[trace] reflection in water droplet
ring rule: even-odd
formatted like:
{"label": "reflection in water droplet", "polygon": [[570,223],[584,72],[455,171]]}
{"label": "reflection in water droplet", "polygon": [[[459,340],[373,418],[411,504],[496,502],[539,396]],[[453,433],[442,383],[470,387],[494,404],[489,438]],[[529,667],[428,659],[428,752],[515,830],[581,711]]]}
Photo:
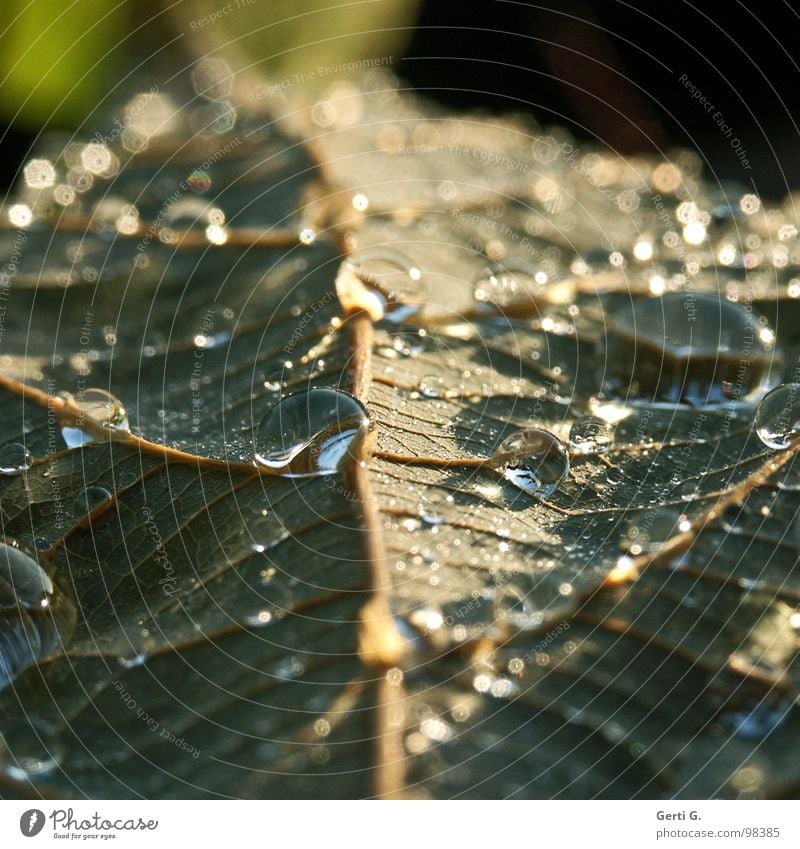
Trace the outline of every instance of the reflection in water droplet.
{"label": "reflection in water droplet", "polygon": [[775,348],[775,335],[750,308],[717,297],[686,292],[639,300],[616,315],[610,325],[605,345],[604,378],[610,391],[617,396],[647,399],[675,404],[684,403],[694,406],[740,401],[754,401],[775,384],[782,358]]}
{"label": "reflection in water droplet", "polygon": [[548,274],[531,263],[521,262],[492,265],[481,272],[474,284],[473,297],[477,303],[489,306],[508,315],[524,315],[537,314],[548,284]]}
{"label": "reflection in water droplet", "polygon": [[276,404],[261,421],[256,432],[255,459],[259,463],[289,476],[320,475],[337,470],[342,461],[365,436],[370,424],[366,409],[357,399],[345,392],[333,389],[312,389],[288,396]]}
{"label": "reflection in water droplet", "polygon": [[[373,318],[383,318],[396,323],[405,321],[418,312],[426,301],[426,290],[420,269],[402,252],[387,248],[374,248],[362,251],[345,262],[343,267],[354,275],[367,289],[370,295],[378,299],[378,305]],[[343,275],[337,278],[337,288],[340,280],[347,280]]]}
{"label": "reflection in water droplet", "polygon": [[82,420],[87,420],[95,425],[112,431],[123,432],[130,432],[130,427],[127,412],[121,402],[109,392],[96,388],[90,388],[79,394],[74,400],[80,411],[78,420],[74,425],[62,427],[62,435],[68,447],[75,448],[95,441],[97,437],[81,427]]}
{"label": "reflection in water droplet", "polygon": [[548,497],[557,489],[558,485],[569,474],[569,459],[565,446],[550,432],[532,427],[518,432],[506,438],[500,445],[492,457],[492,463],[501,470],[504,478],[520,489],[530,494]]}
{"label": "reflection in water droplet", "polygon": [[36,719],[14,721],[5,728],[0,736],[0,767],[7,777],[13,780],[22,781],[47,775],[60,765],[65,753],[65,748],[50,726]]}
{"label": "reflection in water droplet", "polygon": [[0,474],[7,475],[14,475],[25,471],[29,469],[33,462],[33,456],[21,443],[10,443],[0,447]]}
{"label": "reflection in water droplet", "polygon": [[571,448],[584,454],[597,453],[607,450],[614,438],[614,428],[610,423],[596,416],[587,415],[580,417],[572,424],[569,434],[569,443]]}
{"label": "reflection in water droplet", "polygon": [[787,447],[800,433],[800,383],[786,383],[775,388],[762,399],[756,411],[754,425],[759,438],[769,449],[780,450]]}

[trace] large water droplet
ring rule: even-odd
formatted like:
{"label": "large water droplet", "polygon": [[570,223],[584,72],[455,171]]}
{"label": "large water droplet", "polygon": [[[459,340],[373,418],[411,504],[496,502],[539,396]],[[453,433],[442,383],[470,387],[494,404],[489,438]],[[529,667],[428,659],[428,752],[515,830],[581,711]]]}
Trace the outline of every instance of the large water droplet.
{"label": "large water droplet", "polygon": [[787,447],[800,433],[800,383],[787,383],[776,387],[763,398],[756,411],[754,425],[759,438],[769,449],[780,450]]}
{"label": "large water droplet", "polygon": [[569,444],[572,449],[584,454],[599,453],[608,449],[614,438],[614,427],[607,421],[596,416],[587,415],[580,417],[572,424],[569,434]]}
{"label": "large water droplet", "polygon": [[96,388],[90,388],[79,394],[74,400],[80,411],[78,420],[74,425],[62,427],[62,435],[68,447],[75,448],[95,441],[97,437],[87,430],[81,427],[83,420],[90,422],[97,426],[113,431],[130,432],[130,427],[127,412],[121,402],[112,394],[104,390]]}
{"label": "large water droplet", "polygon": [[480,273],[474,284],[473,295],[476,302],[489,306],[508,315],[517,316],[537,314],[548,283],[547,273],[531,264],[523,262],[491,265]]}
{"label": "large water droplet", "polygon": [[65,753],[64,747],[50,726],[36,719],[14,721],[5,728],[0,736],[0,768],[12,780],[22,781],[46,775],[58,767],[62,761]]}
{"label": "large water droplet", "polygon": [[0,474],[7,475],[14,475],[28,470],[31,466],[33,462],[32,454],[20,443],[10,443],[0,447]]}
{"label": "large water droplet", "polygon": [[47,606],[54,590],[52,580],[36,561],[20,550],[0,542],[0,609],[21,605],[27,608],[39,609]]}
{"label": "large water droplet", "polygon": [[781,363],[781,356],[775,349],[775,334],[750,310],[741,305],[712,296],[688,293],[666,293],[663,297],[639,300],[616,315],[610,325],[606,342],[605,379],[610,392],[616,395],[672,403],[684,403],[696,406],[734,401],[754,401],[775,384]]}
{"label": "large water droplet", "polygon": [[0,543],[0,690],[39,658],[50,653],[68,637],[74,627],[76,610],[71,600],[54,586],[53,581],[32,557],[17,548]]}
{"label": "large water droplet", "polygon": [[426,301],[426,291],[421,271],[408,256],[399,251],[387,248],[367,249],[352,257],[344,265],[345,269],[353,273],[364,285],[372,296],[378,299],[379,309],[383,318],[396,323],[405,321],[419,311]]}
{"label": "large water droplet", "polygon": [[366,409],[357,399],[345,392],[333,389],[312,389],[288,396],[276,404],[262,420],[257,429],[255,448],[255,458],[258,463],[288,475],[319,475],[335,471],[343,459],[366,434],[369,428],[369,419]]}
{"label": "large water droplet", "polygon": [[500,445],[492,457],[493,464],[501,470],[504,478],[520,489],[530,494],[547,497],[555,491],[558,485],[569,473],[569,459],[565,446],[551,433],[542,429],[532,428],[517,432],[506,438]]}

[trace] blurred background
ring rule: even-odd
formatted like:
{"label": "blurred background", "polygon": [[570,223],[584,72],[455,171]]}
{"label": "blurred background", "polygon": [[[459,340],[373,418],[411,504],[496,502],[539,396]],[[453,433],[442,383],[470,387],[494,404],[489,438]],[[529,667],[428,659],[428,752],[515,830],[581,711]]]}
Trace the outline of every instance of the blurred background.
{"label": "blurred background", "polygon": [[534,3],[511,0],[460,0],[455,4],[427,0],[363,0],[342,5],[318,0],[118,0],[4,0],[6,26],[0,37],[0,181],[6,190],[41,131],[59,129],[91,136],[91,112],[120,80],[146,77],[161,67],[163,76],[211,50],[239,57],[238,67],[249,66],[277,79],[324,61],[334,63],[384,55],[396,57],[391,67],[412,87],[452,109],[531,113],[543,125],[565,125],[579,140],[590,140],[625,154],[666,151],[679,146],[697,150],[716,179],[737,181],[766,197],[779,198],[800,184],[800,159],[794,154],[800,140],[800,70],[796,61],[800,14],[789,2],[709,4],[567,0]]}

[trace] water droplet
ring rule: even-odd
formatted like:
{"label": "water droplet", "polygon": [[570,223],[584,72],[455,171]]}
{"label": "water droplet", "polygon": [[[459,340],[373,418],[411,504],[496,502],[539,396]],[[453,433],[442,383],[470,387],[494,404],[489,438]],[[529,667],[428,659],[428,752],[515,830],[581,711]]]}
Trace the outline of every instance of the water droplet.
{"label": "water droplet", "polygon": [[671,508],[659,508],[653,507],[639,513],[628,522],[626,533],[621,542],[623,548],[632,556],[637,556],[643,553],[652,553],[658,551],[667,540],[676,535],[689,531],[691,527],[688,517],[684,514]]}
{"label": "water droplet", "polygon": [[[368,310],[375,320],[383,318],[396,323],[402,322],[419,312],[426,299],[426,290],[420,269],[402,252],[386,248],[366,249],[344,263],[343,268],[366,288],[368,296],[377,299],[373,309]],[[345,282],[349,279],[346,274],[337,278],[337,291],[346,308],[349,294],[340,292],[340,280]]]}
{"label": "water droplet", "polygon": [[63,759],[66,750],[50,726],[36,719],[14,721],[0,734],[0,767],[11,780],[22,781],[46,775],[58,767]]}
{"label": "water droplet", "polygon": [[773,332],[758,320],[758,316],[742,305],[709,295],[667,292],[663,297],[638,300],[618,313],[611,323],[605,345],[604,379],[610,392],[618,397],[648,398],[673,404],[683,403],[698,406],[736,401],[754,401],[775,385],[782,358],[775,349]]}
{"label": "water droplet", "polygon": [[365,437],[370,425],[366,409],[357,399],[345,392],[333,389],[312,389],[285,397],[268,412],[259,425],[256,433],[255,458],[258,463],[288,475],[319,475],[335,471],[345,457]]}
{"label": "water droplet", "polygon": [[97,437],[81,427],[83,421],[89,421],[95,425],[112,431],[129,432],[130,428],[127,413],[121,402],[109,392],[96,388],[90,388],[79,394],[73,401],[80,411],[76,422],[72,425],[62,427],[62,435],[68,447],[75,448],[95,441]]}
{"label": "water droplet", "polygon": [[614,428],[609,422],[596,416],[587,415],[580,417],[572,424],[569,434],[569,444],[572,449],[584,454],[597,453],[607,450],[614,440]]}
{"label": "water droplet", "polygon": [[555,491],[558,485],[569,473],[569,459],[565,446],[551,433],[542,429],[532,428],[514,433],[503,441],[493,455],[492,462],[497,468],[502,470],[503,477],[517,487],[527,493],[547,497]]}
{"label": "water droplet", "polygon": [[316,234],[314,230],[310,228],[303,228],[299,234],[299,239],[302,244],[307,245],[311,245],[316,239]]}
{"label": "water droplet", "polygon": [[437,525],[446,522],[451,508],[454,503],[454,497],[448,492],[434,490],[420,497],[417,507],[418,514],[423,521],[429,525]]}
{"label": "water droplet", "polygon": [[91,486],[76,496],[73,502],[73,508],[77,516],[84,516],[90,514],[111,499],[112,495],[110,491],[101,486]]}
{"label": "water droplet", "polygon": [[19,605],[31,609],[40,609],[48,606],[54,590],[52,580],[36,561],[19,549],[0,543],[0,610]]}
{"label": "water droplet", "polygon": [[524,315],[537,314],[548,284],[548,274],[528,263],[518,262],[514,263],[492,265],[484,269],[474,283],[473,296],[477,302],[491,307],[508,315]]}
{"label": "water droplet", "polygon": [[756,411],[754,425],[759,438],[769,449],[780,450],[787,447],[800,432],[800,383],[786,383],[777,387],[765,395]]}
{"label": "water droplet", "polygon": [[0,447],[0,474],[7,475],[14,475],[28,470],[31,466],[33,462],[33,456],[21,443],[10,443]]}
{"label": "water droplet", "polygon": [[424,397],[429,398],[440,398],[444,390],[444,381],[442,377],[438,375],[431,374],[422,376],[419,381],[418,388],[419,393]]}

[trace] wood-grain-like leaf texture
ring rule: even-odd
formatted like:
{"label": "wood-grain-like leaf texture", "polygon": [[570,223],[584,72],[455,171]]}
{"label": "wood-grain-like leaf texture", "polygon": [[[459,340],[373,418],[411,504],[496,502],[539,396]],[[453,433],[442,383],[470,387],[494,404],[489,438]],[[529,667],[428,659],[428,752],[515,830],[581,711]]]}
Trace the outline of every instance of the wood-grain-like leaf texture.
{"label": "wood-grain-like leaf texture", "polygon": [[[55,178],[22,184],[0,237],[4,261],[0,451],[28,450],[33,459],[0,476],[3,538],[40,563],[77,615],[57,652],[44,652],[0,692],[0,776],[3,796],[129,797],[719,797],[792,795],[800,782],[796,754],[800,603],[795,446],[769,451],[752,431],[755,397],[703,406],[664,403],[643,369],[654,356],[663,376],[681,355],[661,351],[663,328],[633,328],[656,347],[635,349],[613,318],[630,305],[671,292],[738,305],[754,317],[770,381],[792,379],[798,351],[794,271],[800,260],[792,205],[766,210],[745,191],[704,184],[692,155],[626,162],[520,120],[445,115],[401,92],[388,74],[371,72],[363,90],[335,85],[320,104],[297,102],[281,116],[184,93],[141,94],[126,110],[125,134],[51,155]],[[260,422],[281,398],[312,387],[340,389],[366,404],[373,428],[334,472],[285,477],[253,462]],[[525,492],[490,461],[504,438],[530,427],[544,428],[568,446],[570,472],[547,491]],[[126,407],[131,433],[82,422],[80,400],[89,387],[110,391]],[[721,343],[724,323],[698,323],[692,345],[715,351],[698,382],[718,381],[713,361],[748,357]],[[571,427],[587,414],[603,416],[616,433],[610,444],[581,445]],[[642,377],[628,386],[608,380],[619,373]]]}

